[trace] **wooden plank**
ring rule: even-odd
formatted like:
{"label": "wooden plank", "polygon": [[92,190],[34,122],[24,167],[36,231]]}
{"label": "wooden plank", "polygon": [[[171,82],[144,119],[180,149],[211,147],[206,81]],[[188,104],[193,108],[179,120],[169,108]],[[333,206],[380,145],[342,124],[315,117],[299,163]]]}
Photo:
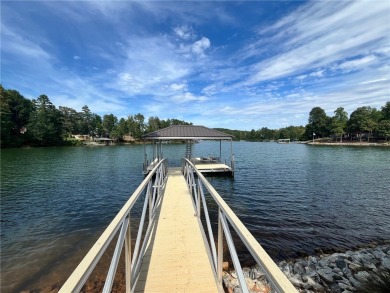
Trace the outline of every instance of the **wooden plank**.
{"label": "wooden plank", "polygon": [[157,227],[153,233],[152,237],[143,260],[140,275],[137,282],[135,292],[219,292],[204,242],[188,189],[187,188],[184,177],[178,169],[170,169],[158,221]]}

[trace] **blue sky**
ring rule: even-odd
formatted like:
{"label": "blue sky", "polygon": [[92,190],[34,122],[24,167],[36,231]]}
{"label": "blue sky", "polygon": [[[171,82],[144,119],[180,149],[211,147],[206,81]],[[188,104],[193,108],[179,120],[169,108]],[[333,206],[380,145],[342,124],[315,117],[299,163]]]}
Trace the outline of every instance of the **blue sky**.
{"label": "blue sky", "polygon": [[1,84],[7,89],[15,89],[31,100],[45,93],[56,106],[68,106],[80,111],[83,105],[88,105],[91,111],[100,115],[113,113],[119,118],[138,113],[163,119],[176,118],[204,126],[246,130],[264,127],[279,128],[291,125],[306,125],[310,109],[320,105],[331,117],[336,107],[344,107],[349,114],[359,106],[382,107],[390,98],[390,1],[366,1],[138,1],[1,1]]}

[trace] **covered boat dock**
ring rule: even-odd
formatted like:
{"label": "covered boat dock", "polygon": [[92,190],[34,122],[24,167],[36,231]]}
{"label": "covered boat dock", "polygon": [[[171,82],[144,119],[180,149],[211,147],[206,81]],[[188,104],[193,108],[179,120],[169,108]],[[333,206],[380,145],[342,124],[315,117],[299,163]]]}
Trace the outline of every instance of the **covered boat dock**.
{"label": "covered boat dock", "polygon": [[[174,125],[142,136],[145,141],[152,141],[153,149],[153,156],[149,163],[146,152],[146,144],[145,142],[144,173],[147,174],[154,168],[163,157],[162,150],[165,143],[173,141],[182,141],[186,143],[186,148],[184,157],[192,162],[199,171],[203,174],[221,175],[234,177],[234,156],[232,148],[232,142],[233,136],[219,131],[202,126],[186,125]],[[202,140],[206,140],[219,141],[219,156],[207,156],[193,157],[193,145]],[[230,166],[226,162],[222,162],[222,141],[230,141]]]}

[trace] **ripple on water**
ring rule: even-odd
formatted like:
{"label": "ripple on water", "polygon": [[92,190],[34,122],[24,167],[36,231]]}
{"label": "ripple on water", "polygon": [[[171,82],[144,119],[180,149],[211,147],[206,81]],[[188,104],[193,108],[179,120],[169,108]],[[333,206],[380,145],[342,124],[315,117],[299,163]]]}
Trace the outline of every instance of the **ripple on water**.
{"label": "ripple on water", "polygon": [[[347,248],[379,239],[390,239],[390,158],[388,149],[325,148],[294,144],[259,143],[237,142],[234,146],[236,160],[236,175],[234,179],[224,178],[210,178],[210,182],[271,256],[276,259],[292,257],[302,253],[312,254],[317,248]],[[55,283],[65,279],[71,272],[103,230],[142,180],[143,146],[123,146],[103,148],[52,148],[1,150],[1,231],[2,235],[1,248],[1,292],[7,292],[35,288],[44,283]],[[185,145],[166,145],[163,152],[175,162],[185,151]],[[194,154],[219,154],[219,145],[213,150],[212,143],[202,142],[194,146]],[[210,211],[216,210],[210,199]],[[138,205],[133,214],[140,214]],[[210,216],[215,224],[216,216]]]}

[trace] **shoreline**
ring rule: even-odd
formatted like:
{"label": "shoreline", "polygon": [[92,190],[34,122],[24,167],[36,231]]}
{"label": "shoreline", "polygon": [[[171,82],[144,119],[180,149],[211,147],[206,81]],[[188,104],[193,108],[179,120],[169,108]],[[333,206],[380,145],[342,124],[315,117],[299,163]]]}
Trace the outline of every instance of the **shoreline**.
{"label": "shoreline", "polygon": [[373,146],[386,147],[390,147],[390,142],[385,143],[383,142],[380,143],[376,142],[311,142],[307,141],[309,142],[302,142],[309,145],[334,146],[363,146],[367,147]]}
{"label": "shoreline", "polygon": [[[79,141],[72,143],[64,143],[56,145],[17,145],[19,146],[11,145],[1,146],[2,149],[36,148],[59,147],[79,147],[110,146],[133,145],[137,145],[150,144],[149,142],[145,142],[140,140],[129,142],[116,142],[108,144],[108,145],[91,141]],[[295,142],[291,142],[291,144],[303,144],[317,146],[345,146],[368,147],[390,147],[390,142],[329,142],[313,141],[315,142],[309,141],[297,141]],[[251,141],[254,142],[276,142],[274,141]],[[175,143],[169,143],[172,144],[183,144],[183,142],[177,142]]]}
{"label": "shoreline", "polygon": [[[385,241],[386,244],[372,245],[354,250],[348,250],[344,252],[324,253],[304,257],[291,260],[284,260],[276,264],[299,292],[306,293],[350,293],[355,291],[373,281],[373,275],[384,272],[390,275],[390,241]],[[274,292],[271,287],[269,282],[259,266],[257,265],[250,267],[243,267],[244,276],[250,292],[254,292],[269,293]],[[228,270],[223,272],[223,282],[228,292],[240,292],[237,277],[234,270]]]}
{"label": "shoreline", "polygon": [[[303,293],[345,293],[354,292],[358,286],[362,285],[369,274],[376,271],[385,269],[390,273],[390,240],[375,242],[353,249],[341,251],[333,250],[320,250],[315,254],[293,259],[283,260],[276,263],[281,270],[288,278],[298,291]],[[256,265],[243,268],[244,275],[250,292],[265,293],[270,293],[274,292],[261,269]],[[224,263],[225,268],[223,272],[223,284],[226,291],[224,292],[236,293],[240,292],[237,276],[234,270],[230,268],[228,263]],[[101,292],[105,282],[105,275],[93,273],[83,287],[81,292]],[[39,288],[22,290],[21,293],[57,293],[63,285],[59,282]],[[124,292],[125,284],[125,273],[119,269],[116,276],[112,291],[114,293]]]}

